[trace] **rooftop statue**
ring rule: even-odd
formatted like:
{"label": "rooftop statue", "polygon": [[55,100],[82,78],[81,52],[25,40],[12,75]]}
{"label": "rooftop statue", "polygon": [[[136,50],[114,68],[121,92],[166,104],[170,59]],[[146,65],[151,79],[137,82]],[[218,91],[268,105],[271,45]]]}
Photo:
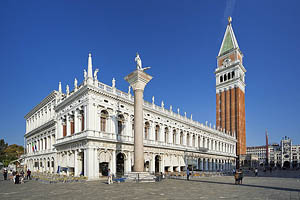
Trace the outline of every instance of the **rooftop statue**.
{"label": "rooftop statue", "polygon": [[66,93],[68,96],[70,91],[69,90],[69,85],[67,85],[66,88]]}
{"label": "rooftop statue", "polygon": [[115,78],[113,78],[112,81],[112,87],[115,88]]}
{"label": "rooftop statue", "polygon": [[84,80],[87,80],[87,72],[84,68]]}
{"label": "rooftop statue", "polygon": [[99,71],[99,69],[96,69],[94,72],[94,80],[97,80],[97,74]]}
{"label": "rooftop statue", "polygon": [[128,94],[130,94],[131,90],[131,86],[129,86],[128,89]]}
{"label": "rooftop statue", "polygon": [[76,78],[75,77],[74,84],[74,88],[77,89],[78,85],[77,87],[78,83],[78,82]]}

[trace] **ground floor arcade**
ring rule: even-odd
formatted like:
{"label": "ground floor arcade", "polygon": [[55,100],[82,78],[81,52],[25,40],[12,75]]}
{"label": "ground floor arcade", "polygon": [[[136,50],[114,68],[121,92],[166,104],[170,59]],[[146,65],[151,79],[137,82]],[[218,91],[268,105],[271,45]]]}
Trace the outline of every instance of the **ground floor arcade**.
{"label": "ground floor arcade", "polygon": [[[134,160],[133,145],[103,142],[86,142],[78,144],[79,143],[57,146],[56,152],[50,155],[37,155],[26,158],[27,167],[34,171],[53,173],[64,173],[68,175],[77,176],[83,175],[88,177],[90,179],[96,179],[102,176],[106,176],[109,168],[114,175],[121,176],[132,171]],[[206,152],[199,152],[183,150],[169,149],[154,147],[144,147],[144,169],[150,173],[167,172],[178,172],[185,171],[189,166],[190,170],[209,171],[229,171],[235,168],[235,158],[233,157],[222,155],[212,155]]]}

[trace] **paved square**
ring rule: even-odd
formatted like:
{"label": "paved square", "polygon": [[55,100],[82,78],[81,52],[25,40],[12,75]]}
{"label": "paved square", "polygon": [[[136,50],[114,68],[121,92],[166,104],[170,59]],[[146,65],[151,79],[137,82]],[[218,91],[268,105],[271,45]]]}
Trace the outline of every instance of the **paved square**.
{"label": "paved square", "polygon": [[156,183],[124,183],[108,185],[102,181],[79,183],[53,184],[44,184],[37,181],[30,181],[24,184],[16,185],[9,181],[0,181],[0,199],[32,199],[36,200],[41,199],[86,199],[173,199],[273,199],[300,199],[300,179],[294,178],[253,177],[245,177],[243,185],[234,185],[233,177],[211,177],[209,178],[198,178],[190,181],[182,180],[169,179]]}

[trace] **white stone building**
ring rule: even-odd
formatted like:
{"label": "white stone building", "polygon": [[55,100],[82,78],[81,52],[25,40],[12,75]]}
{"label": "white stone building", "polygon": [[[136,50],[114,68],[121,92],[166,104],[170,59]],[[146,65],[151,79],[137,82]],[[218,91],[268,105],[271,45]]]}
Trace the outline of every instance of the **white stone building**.
{"label": "white stone building", "polygon": [[[134,99],[129,90],[127,93],[117,90],[114,78],[111,87],[97,80],[97,69],[93,75],[91,54],[89,55],[88,64],[88,71],[84,73],[84,82],[78,86],[75,78],[73,92],[68,85],[64,94],[59,83],[58,91],[54,90],[25,116],[26,124],[25,142],[27,154],[25,160],[27,167],[34,171],[57,173],[58,169],[66,170],[68,174],[76,176],[83,175],[90,179],[94,179],[106,174],[109,167],[113,173],[122,175],[132,170],[133,163],[133,128],[134,112],[133,107]],[[144,120],[144,155],[145,171],[154,172],[169,172],[185,170],[187,166],[204,171],[223,171],[230,170],[235,167],[236,151],[236,140],[235,135],[218,130],[213,126],[197,122],[178,112],[173,112],[172,108],[166,109],[163,104],[159,106],[155,104],[153,96],[152,103],[145,101],[143,110]]]}
{"label": "white stone building", "polygon": [[[277,167],[291,168],[295,168],[300,167],[300,145],[294,145],[292,144],[292,140],[286,136],[284,137],[283,137],[279,144],[275,143],[270,145],[268,145],[268,166]],[[266,146],[254,146],[252,147],[247,147],[247,155],[256,155],[258,156],[259,164],[262,165],[266,165]]]}

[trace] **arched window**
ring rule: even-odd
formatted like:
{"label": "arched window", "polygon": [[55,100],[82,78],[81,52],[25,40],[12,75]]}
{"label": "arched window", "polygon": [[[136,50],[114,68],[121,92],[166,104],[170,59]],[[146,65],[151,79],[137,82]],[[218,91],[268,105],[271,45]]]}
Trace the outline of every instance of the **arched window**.
{"label": "arched window", "polygon": [[235,76],[235,74],[233,70],[231,73],[232,74],[232,78],[236,77]]}
{"label": "arched window", "polygon": [[227,75],[225,73],[224,77],[224,81],[228,80],[227,79]]}
{"label": "arched window", "polygon": [[228,74],[227,77],[228,75],[228,80],[230,80],[230,73],[228,73]]}
{"label": "arched window", "polygon": [[203,138],[202,143],[202,147],[205,148],[205,138]]}
{"label": "arched window", "polygon": [[220,76],[220,83],[224,82],[223,81],[223,76]]}
{"label": "arched window", "polygon": [[164,139],[165,143],[168,143],[169,133],[167,126],[165,129],[165,139],[164,137],[165,141]]}
{"label": "arched window", "polygon": [[213,150],[217,150],[217,141],[215,141],[215,149]]}
{"label": "arched window", "polygon": [[180,135],[180,143],[182,146],[183,142],[183,132],[181,130]]}
{"label": "arched window", "polygon": [[123,125],[125,121],[125,119],[123,115],[118,115],[118,134],[121,135],[123,131],[124,126]]}
{"label": "arched window", "polygon": [[201,143],[201,138],[202,137],[198,136],[198,147],[200,147]]}
{"label": "arched window", "polygon": [[146,122],[145,125],[145,139],[149,139],[149,134],[150,126],[149,122]]}
{"label": "arched window", "polygon": [[156,125],[155,130],[155,140],[158,141],[159,139],[159,132],[160,128],[159,125]]}
{"label": "arched window", "polygon": [[213,150],[213,140],[211,140],[211,150]]}
{"label": "arched window", "polygon": [[187,133],[187,146],[190,146],[190,135],[191,134]]}
{"label": "arched window", "polygon": [[100,121],[100,128],[101,132],[106,132],[106,125],[108,116],[108,112],[106,110],[102,110],[101,112]]}
{"label": "arched window", "polygon": [[173,133],[173,144],[176,144],[176,130],[174,128]]}

